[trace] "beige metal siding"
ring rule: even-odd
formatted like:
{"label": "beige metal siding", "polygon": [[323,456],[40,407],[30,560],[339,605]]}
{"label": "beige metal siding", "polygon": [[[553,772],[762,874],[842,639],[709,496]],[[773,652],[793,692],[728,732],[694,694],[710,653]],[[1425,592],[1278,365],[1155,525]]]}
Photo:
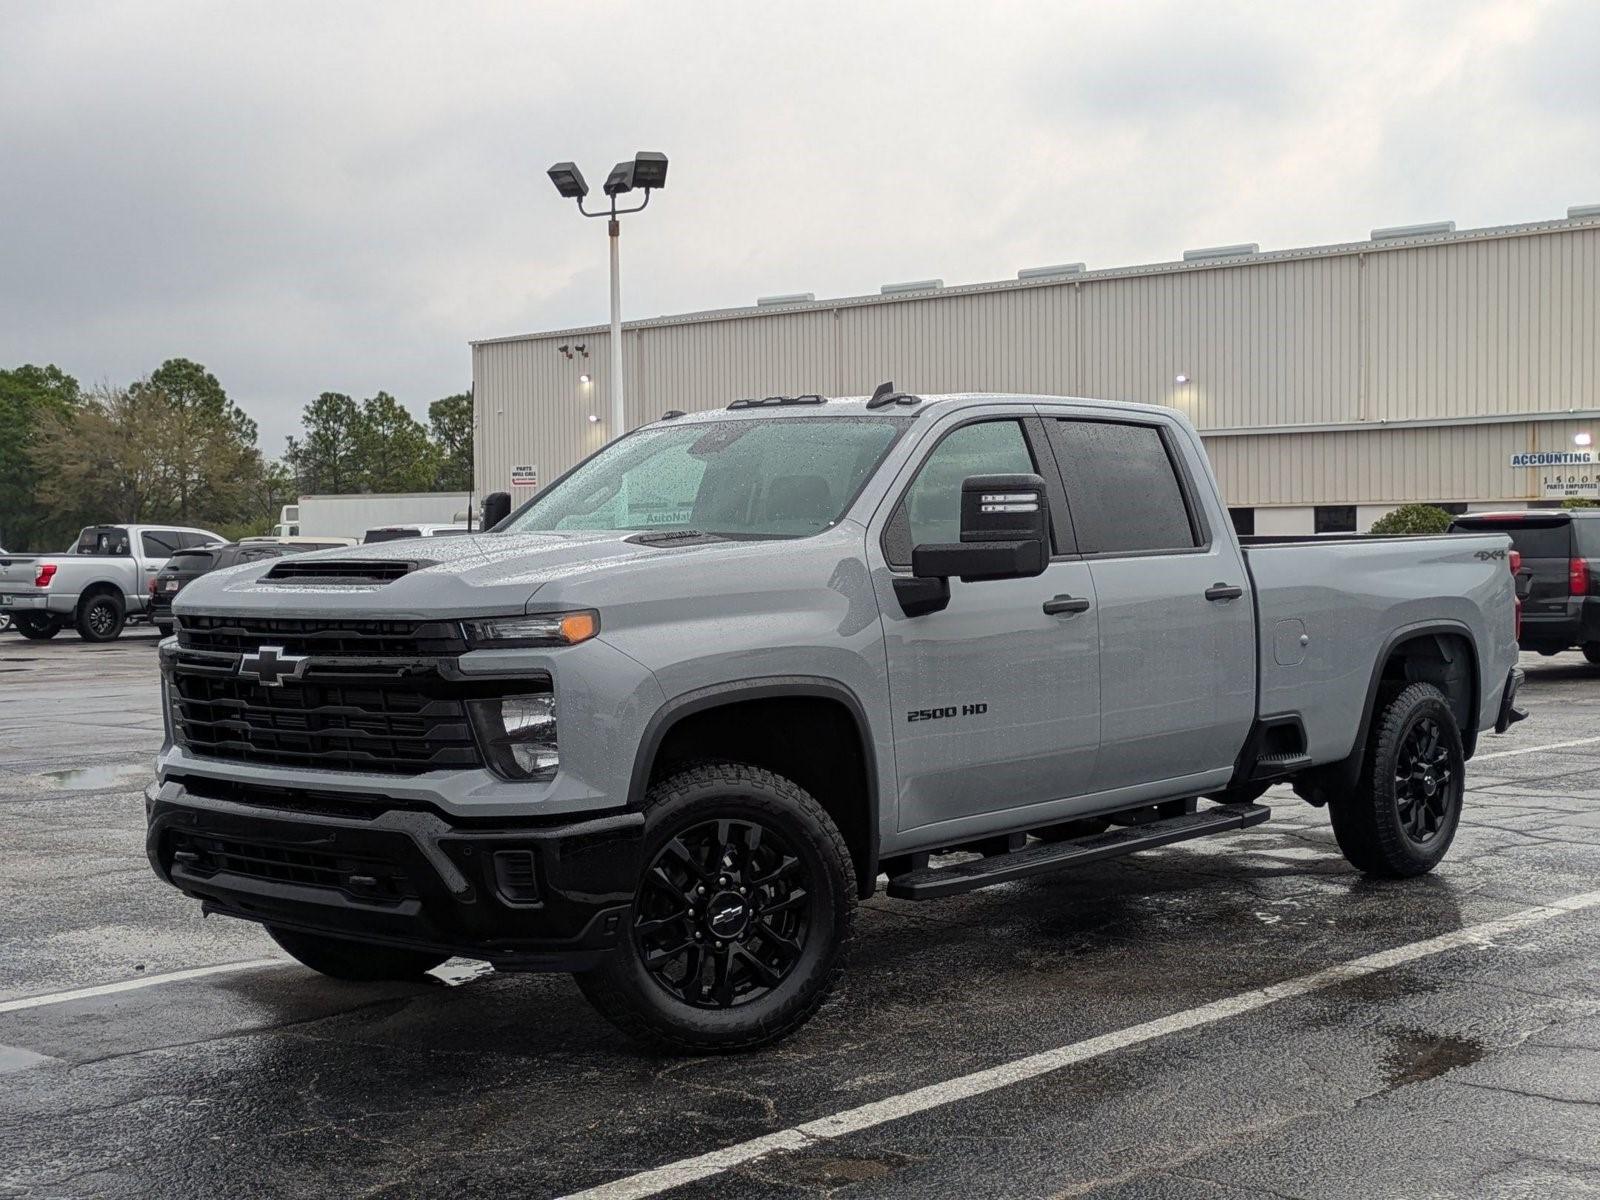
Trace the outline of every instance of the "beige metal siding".
{"label": "beige metal siding", "polygon": [[[810,392],[859,395],[887,379],[912,392],[995,390],[1078,395],[1166,404],[1184,411],[1204,432],[1600,410],[1600,223],[1589,220],[1474,233],[1393,246],[1367,243],[1210,264],[1166,264],[1053,281],[980,285],[910,298],[856,298],[776,310],[742,310],[639,322],[624,329],[630,427],[673,409],[719,408],[737,397]],[[476,344],[474,350],[479,490],[506,487],[511,465],[535,463],[546,481],[603,443],[608,406],[608,333],[589,329]],[[1271,458],[1258,438],[1211,439],[1242,504],[1511,497],[1523,483],[1474,449],[1513,436],[1437,429],[1368,445],[1359,433],[1294,434],[1288,466],[1243,461],[1251,453]],[[1423,482],[1369,472],[1372,455],[1394,453],[1393,467],[1424,471]],[[1550,425],[1525,448],[1555,449]],[[556,347],[584,345],[590,354],[567,359]],[[1332,438],[1313,453],[1300,438]]]}
{"label": "beige metal siding", "polygon": [[1319,433],[1215,437],[1204,439],[1225,501],[1230,506],[1297,504],[1395,504],[1414,501],[1534,500],[1543,498],[1541,470],[1511,468],[1507,462],[1513,453],[1571,449],[1573,433],[1593,427],[1592,423],[1567,420]]}

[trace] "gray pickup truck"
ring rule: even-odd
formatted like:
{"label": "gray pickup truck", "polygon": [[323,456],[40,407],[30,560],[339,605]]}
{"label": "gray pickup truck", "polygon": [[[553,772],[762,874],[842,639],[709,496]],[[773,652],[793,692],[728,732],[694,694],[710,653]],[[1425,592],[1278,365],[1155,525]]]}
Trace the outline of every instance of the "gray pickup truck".
{"label": "gray pickup truck", "polygon": [[85,641],[106,642],[119,637],[129,617],[146,612],[150,584],[172,554],[190,547],[221,544],[226,540],[211,531],[179,526],[119,524],[84,527],[72,549],[60,554],[0,554],[0,613],[8,614],[24,638],[46,641],[71,624]]}
{"label": "gray pickup truck", "polygon": [[1516,720],[1515,594],[1504,535],[1283,540],[1236,539],[1195,429],[1171,409],[1015,394],[916,397],[882,389],[873,398],[770,397],[695,416],[671,412],[583,461],[485,534],[330,551],[206,574],[181,592],[161,655],[168,733],[147,798],[149,858],[158,874],[214,912],[261,922],[291,955],[326,974],[353,979],[415,976],[456,953],[512,970],[569,970],[600,1011],[629,1034],[684,1051],[734,1050],[770,1043],[806,1022],[839,978],[856,904],[880,886],[903,900],[925,900],[1256,824],[1270,815],[1256,800],[1274,782],[1329,810],[1340,849],[1359,871],[1398,878],[1431,870],[1451,844],[1461,812],[1465,766],[1481,735]]}

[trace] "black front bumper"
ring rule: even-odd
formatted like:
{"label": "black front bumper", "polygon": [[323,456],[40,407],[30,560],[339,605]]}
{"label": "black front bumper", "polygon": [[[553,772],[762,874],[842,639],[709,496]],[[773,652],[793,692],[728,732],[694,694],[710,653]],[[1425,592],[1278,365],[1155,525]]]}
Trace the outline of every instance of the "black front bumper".
{"label": "black front bumper", "polygon": [[624,931],[639,873],[644,821],[640,813],[486,829],[453,824],[434,811],[393,808],[364,817],[291,812],[252,804],[248,785],[234,785],[229,800],[198,794],[182,780],[168,780],[147,790],[147,854],[158,875],[214,912],[286,928],[488,960],[504,970],[581,970],[595,964]]}

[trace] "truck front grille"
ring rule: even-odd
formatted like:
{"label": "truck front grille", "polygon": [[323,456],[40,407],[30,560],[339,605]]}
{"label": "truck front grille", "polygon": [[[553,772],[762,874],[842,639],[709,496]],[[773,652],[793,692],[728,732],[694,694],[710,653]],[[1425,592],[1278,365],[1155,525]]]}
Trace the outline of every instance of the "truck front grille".
{"label": "truck front grille", "polygon": [[303,682],[271,687],[233,675],[186,671],[181,664],[171,677],[169,693],[175,739],[196,755],[260,763],[404,775],[482,765],[462,699],[431,693],[423,680],[407,678],[378,682]]}
{"label": "truck front grille", "polygon": [[295,655],[382,657],[436,657],[464,653],[468,648],[458,623],[445,621],[425,622],[372,620],[304,619],[245,616],[181,615],[177,621],[179,644],[183,648],[234,653],[254,651],[269,645]]}

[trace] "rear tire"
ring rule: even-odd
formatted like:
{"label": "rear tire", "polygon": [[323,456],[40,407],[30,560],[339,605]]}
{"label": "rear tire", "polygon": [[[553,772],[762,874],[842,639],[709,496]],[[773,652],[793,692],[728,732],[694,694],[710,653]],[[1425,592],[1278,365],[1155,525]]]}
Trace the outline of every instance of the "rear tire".
{"label": "rear tire", "polygon": [[1445,695],[1429,683],[1412,683],[1386,701],[1374,721],[1368,740],[1362,777],[1354,793],[1330,800],[1329,808],[1336,839],[1348,862],[1370,876],[1403,879],[1428,872],[1444,857],[1456,833],[1463,808],[1465,760],[1457,724]]}
{"label": "rear tire", "polygon": [[751,1050],[786,1038],[811,1018],[839,980],[856,907],[855,877],[848,848],[833,820],[810,795],[787,778],[744,764],[722,762],[687,769],[650,788],[645,800],[644,864],[630,929],[598,968],[576,975],[578,987],[603,1016],[631,1037],[675,1052],[718,1053]]}
{"label": "rear tire", "polygon": [[81,638],[86,641],[98,643],[109,642],[119,636],[126,622],[125,606],[121,596],[111,592],[97,592],[83,598],[78,605],[75,620],[76,627]]}
{"label": "rear tire", "polygon": [[415,980],[450,957],[434,952],[391,947],[267,926],[267,933],[289,954],[304,965],[324,975],[341,980],[357,981]]}
{"label": "rear tire", "polygon": [[17,630],[25,638],[32,640],[47,640],[54,637],[64,627],[61,618],[54,616],[41,616],[34,614],[19,614],[14,618]]}
{"label": "rear tire", "polygon": [[1586,660],[1590,663],[1596,665],[1600,665],[1600,641],[1593,641],[1585,643],[1582,647],[1582,652]]}

